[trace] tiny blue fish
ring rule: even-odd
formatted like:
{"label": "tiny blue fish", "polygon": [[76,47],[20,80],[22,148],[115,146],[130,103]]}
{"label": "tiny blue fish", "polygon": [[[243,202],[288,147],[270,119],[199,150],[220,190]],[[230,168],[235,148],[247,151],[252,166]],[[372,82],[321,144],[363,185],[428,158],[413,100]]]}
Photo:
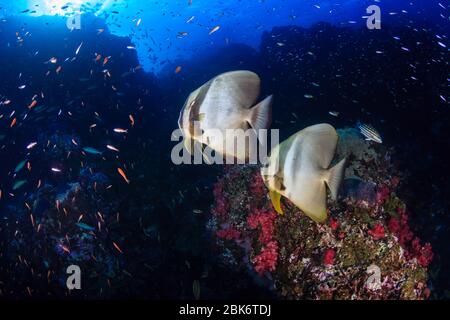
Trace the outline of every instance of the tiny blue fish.
{"label": "tiny blue fish", "polygon": [[97,155],[101,155],[102,153],[102,152],[94,148],[90,147],[86,147],[82,149],[84,150],[82,151],[85,151],[87,153]]}
{"label": "tiny blue fish", "polygon": [[84,230],[90,231],[94,231],[96,229],[84,223],[78,222],[80,223],[76,223],[76,225],[80,228]]}

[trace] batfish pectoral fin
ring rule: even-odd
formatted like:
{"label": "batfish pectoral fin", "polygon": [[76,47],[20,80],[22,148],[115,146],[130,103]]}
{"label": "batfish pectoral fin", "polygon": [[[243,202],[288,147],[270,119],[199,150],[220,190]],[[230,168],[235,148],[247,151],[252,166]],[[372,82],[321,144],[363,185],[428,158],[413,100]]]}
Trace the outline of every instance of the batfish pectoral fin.
{"label": "batfish pectoral fin", "polygon": [[271,191],[273,190],[269,191],[269,196],[271,200],[273,206],[276,212],[280,214],[283,214],[283,211],[281,207],[281,194],[276,191]]}

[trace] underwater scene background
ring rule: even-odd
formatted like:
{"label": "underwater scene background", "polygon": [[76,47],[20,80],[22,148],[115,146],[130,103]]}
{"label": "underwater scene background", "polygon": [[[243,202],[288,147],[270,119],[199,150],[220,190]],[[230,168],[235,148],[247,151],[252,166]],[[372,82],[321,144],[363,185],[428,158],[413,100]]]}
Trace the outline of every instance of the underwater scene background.
{"label": "underwater scene background", "polygon": [[[20,0],[0,2],[0,297],[4,299],[36,298],[87,299],[123,298],[168,299],[450,299],[450,236],[448,172],[449,128],[449,1],[340,0],[326,1],[265,0],[99,1]],[[171,159],[173,130],[177,129],[180,112],[189,94],[218,74],[235,70],[250,70],[259,75],[262,85],[261,98],[273,94],[272,127],[280,130],[280,141],[313,124],[328,123],[336,128],[339,138],[335,159],[348,158],[338,201],[328,200],[328,221],[316,224],[287,199],[282,201],[284,215],[277,214],[272,205],[257,165],[175,165]],[[66,284],[69,265],[79,266],[82,273],[82,290],[69,290]],[[381,10],[381,29],[368,29],[366,8],[376,4]],[[382,136],[382,143],[367,141],[356,123],[370,124]],[[380,269],[379,284],[367,280]]]}

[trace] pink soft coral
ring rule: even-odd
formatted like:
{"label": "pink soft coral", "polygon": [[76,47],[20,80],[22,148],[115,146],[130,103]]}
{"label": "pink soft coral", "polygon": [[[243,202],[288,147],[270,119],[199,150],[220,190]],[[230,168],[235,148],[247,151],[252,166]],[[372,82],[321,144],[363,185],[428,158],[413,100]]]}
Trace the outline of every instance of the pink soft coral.
{"label": "pink soft coral", "polygon": [[275,212],[262,209],[256,209],[247,218],[247,223],[251,229],[255,229],[260,228],[259,240],[263,245],[271,241],[273,236],[275,219],[277,218],[277,214]]}
{"label": "pink soft coral", "polygon": [[386,185],[382,185],[378,187],[376,195],[376,200],[378,204],[382,204],[388,199],[390,195],[390,191],[388,186]]}
{"label": "pink soft coral", "polygon": [[263,198],[266,196],[267,192],[264,182],[259,171],[257,171],[253,174],[253,177],[252,181],[250,185],[250,190],[252,194],[252,196],[258,199]]}
{"label": "pink soft coral", "polygon": [[236,240],[240,239],[241,233],[233,227],[231,226],[228,227],[224,229],[220,230],[219,229],[216,233],[217,237],[228,240]]}
{"label": "pink soft coral", "polygon": [[417,237],[412,241],[411,246],[411,253],[417,260],[421,266],[426,267],[430,264],[432,260],[434,255],[432,251],[431,243],[427,243],[423,246],[420,245],[420,241]]}
{"label": "pink soft coral", "polygon": [[414,237],[413,233],[410,229],[408,222],[408,214],[404,208],[398,208],[397,211],[401,217],[397,218],[391,218],[389,222],[389,228],[392,233],[394,233],[399,240],[399,242],[402,247],[406,252],[406,256],[410,259],[416,258],[421,266],[426,267],[430,264],[433,258],[434,254],[433,255],[431,244],[427,243],[423,246],[420,245],[420,240],[418,237]]}
{"label": "pink soft coral", "polygon": [[252,261],[255,267],[256,272],[260,275],[263,275],[267,271],[274,271],[276,267],[278,258],[278,243],[275,241],[271,241],[262,249],[260,254],[254,257]]}

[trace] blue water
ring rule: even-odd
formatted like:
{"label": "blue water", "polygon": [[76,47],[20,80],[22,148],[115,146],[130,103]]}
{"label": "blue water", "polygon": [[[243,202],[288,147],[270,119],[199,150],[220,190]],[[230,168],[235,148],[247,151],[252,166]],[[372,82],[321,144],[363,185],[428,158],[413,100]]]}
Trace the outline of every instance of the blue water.
{"label": "blue water", "polygon": [[[342,26],[360,26],[366,23],[366,8],[374,3],[382,8],[382,23],[394,23],[399,17],[427,19],[443,25],[448,24],[448,12],[444,9],[446,1],[430,0],[339,0],[330,1],[308,0],[213,0],[209,1],[195,0],[146,1],[138,0],[125,0],[89,1],[75,0],[71,1],[59,0],[25,0],[9,1],[1,0],[0,5],[0,17],[28,15],[33,16],[40,16],[44,15],[59,16],[64,20],[76,13],[93,13],[104,19],[112,34],[129,37],[137,50],[139,59],[145,70],[158,72],[168,61],[190,58],[195,53],[209,50],[231,43],[243,43],[258,49],[262,33],[271,29],[275,26],[295,25],[308,26],[319,21],[323,21]],[[211,36],[209,32],[216,26],[220,26],[219,30]],[[187,32],[186,36],[179,36],[183,32]],[[81,17],[81,26],[83,29],[83,17]]]}

